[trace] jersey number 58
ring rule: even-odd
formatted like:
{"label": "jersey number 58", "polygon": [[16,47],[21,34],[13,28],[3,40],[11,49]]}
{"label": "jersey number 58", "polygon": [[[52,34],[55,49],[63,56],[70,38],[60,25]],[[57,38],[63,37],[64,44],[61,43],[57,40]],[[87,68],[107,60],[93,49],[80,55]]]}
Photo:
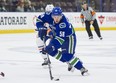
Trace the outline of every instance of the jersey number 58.
{"label": "jersey number 58", "polygon": [[65,37],[65,32],[64,31],[60,31],[59,37],[60,36],[61,37]]}

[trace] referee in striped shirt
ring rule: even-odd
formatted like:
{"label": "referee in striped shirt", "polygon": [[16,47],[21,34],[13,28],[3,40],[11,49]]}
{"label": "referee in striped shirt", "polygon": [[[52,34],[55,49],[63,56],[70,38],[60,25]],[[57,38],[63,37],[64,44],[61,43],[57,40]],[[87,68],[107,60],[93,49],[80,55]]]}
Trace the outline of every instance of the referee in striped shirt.
{"label": "referee in striped shirt", "polygon": [[88,33],[89,39],[93,39],[93,35],[91,29],[90,30],[90,25],[93,25],[95,31],[97,35],[100,39],[101,41],[103,39],[100,32],[99,26],[96,19],[96,14],[94,10],[90,7],[89,8],[86,2],[83,2],[82,4],[82,8],[80,17],[82,22],[82,24],[83,26],[85,22],[85,24],[87,33]]}

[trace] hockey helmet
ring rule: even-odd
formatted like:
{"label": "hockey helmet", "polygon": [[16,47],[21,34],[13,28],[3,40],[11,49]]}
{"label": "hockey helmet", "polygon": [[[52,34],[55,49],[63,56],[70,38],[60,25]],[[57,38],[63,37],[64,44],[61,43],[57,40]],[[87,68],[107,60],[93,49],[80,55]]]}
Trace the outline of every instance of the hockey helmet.
{"label": "hockey helmet", "polygon": [[62,14],[62,9],[59,7],[54,7],[52,11],[52,15],[55,16],[61,16]]}
{"label": "hockey helmet", "polygon": [[48,4],[45,8],[45,12],[52,12],[53,8],[54,8],[53,4]]}

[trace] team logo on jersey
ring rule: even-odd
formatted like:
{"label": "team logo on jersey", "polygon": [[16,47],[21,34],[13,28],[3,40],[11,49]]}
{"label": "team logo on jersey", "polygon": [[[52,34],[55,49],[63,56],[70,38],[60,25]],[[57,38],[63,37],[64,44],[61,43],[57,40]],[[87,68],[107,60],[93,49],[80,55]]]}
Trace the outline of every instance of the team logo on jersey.
{"label": "team logo on jersey", "polygon": [[64,23],[60,23],[59,26],[61,28],[65,28],[66,26],[66,24]]}
{"label": "team logo on jersey", "polygon": [[98,16],[98,18],[101,24],[102,24],[105,18],[105,17],[101,15],[102,16]]}

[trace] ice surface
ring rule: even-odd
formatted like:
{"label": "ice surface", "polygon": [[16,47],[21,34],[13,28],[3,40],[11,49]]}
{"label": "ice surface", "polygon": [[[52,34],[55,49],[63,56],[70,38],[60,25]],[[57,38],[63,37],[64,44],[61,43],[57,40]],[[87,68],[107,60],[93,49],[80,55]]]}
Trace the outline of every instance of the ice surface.
{"label": "ice surface", "polygon": [[[78,31],[76,32],[77,36],[77,43],[76,54],[75,56],[79,57],[83,62],[85,67],[89,70],[90,75],[88,76],[81,76],[80,71],[76,70],[72,73],[67,71],[67,65],[58,61],[53,58],[50,57],[52,64],[52,70],[53,76],[57,78],[58,76],[60,79],[61,80],[57,82],[60,83],[116,83],[116,31],[102,31],[103,40],[101,40],[96,36],[95,32],[93,32],[94,38],[93,40],[89,40],[86,32],[84,31]],[[3,78],[4,77],[0,77],[0,83],[52,83],[56,81],[51,81],[49,75],[48,68],[43,68],[40,64],[44,61],[38,52],[35,40],[36,34],[37,33],[30,33],[28,34],[1,34],[0,37],[0,71],[4,72],[6,76]]]}

